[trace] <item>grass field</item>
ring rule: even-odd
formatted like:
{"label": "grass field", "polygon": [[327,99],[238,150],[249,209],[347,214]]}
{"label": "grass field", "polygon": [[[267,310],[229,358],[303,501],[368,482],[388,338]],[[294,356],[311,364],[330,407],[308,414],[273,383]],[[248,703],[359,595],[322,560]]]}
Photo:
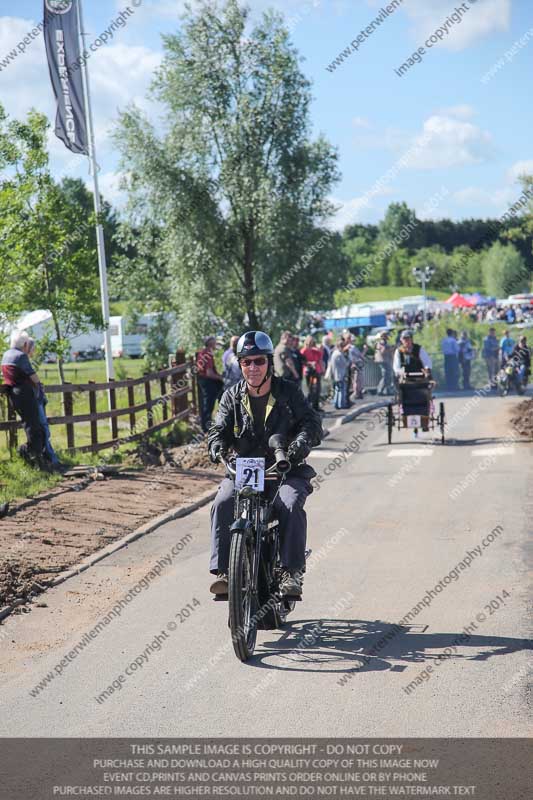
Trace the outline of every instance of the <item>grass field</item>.
{"label": "grass field", "polygon": [[[71,383],[106,382],[106,373],[104,360],[65,364],[65,379]],[[144,359],[134,359],[122,358],[114,360],[116,380],[140,377],[146,370]],[[57,368],[54,364],[42,364],[37,372],[45,385],[56,385],[60,383]],[[64,425],[51,425],[52,445],[59,451],[67,447],[66,429]],[[78,415],[89,413],[89,394],[85,392],[73,393],[73,414]],[[62,394],[48,394],[47,417],[63,416]],[[75,446],[90,444],[90,423],[76,423],[75,428]],[[98,440],[102,442],[111,439],[110,420],[98,421]],[[96,396],[97,412],[108,411],[107,391],[97,391]],[[117,408],[129,406],[127,390],[118,388],[116,392]],[[6,461],[9,457],[6,432],[0,436],[0,461]],[[119,436],[126,436],[129,432],[129,417],[125,415],[118,418]],[[145,402],[144,385],[134,386],[134,398],[136,405]],[[152,395],[155,399],[160,393],[159,385],[152,383]],[[19,430],[19,444],[25,440],[24,432]],[[144,411],[137,415],[137,423],[141,424]],[[154,422],[160,421],[157,417],[158,407],[154,412]],[[81,459],[87,464],[88,453]]]}
{"label": "grass field", "polygon": [[[407,296],[413,296],[422,294],[420,286],[378,286],[374,287],[362,287],[356,290],[354,294],[358,298],[352,302],[356,303],[360,303],[395,300]],[[450,292],[435,290],[429,287],[427,292],[429,297],[434,297],[439,300],[445,300],[450,296]]]}
{"label": "grass field", "polygon": [[[62,479],[60,475],[44,473],[27,465],[17,456],[10,458],[7,433],[0,435],[0,503],[21,498],[30,498],[53,487]],[[64,464],[97,464],[112,456],[112,462],[122,462],[126,450],[131,449],[132,444],[125,444],[114,453],[109,449],[96,454],[82,453],[67,456],[62,450],[67,447],[66,430],[65,425],[52,425],[51,430],[52,443]],[[99,361],[65,364],[65,377],[71,383],[106,382],[105,362]],[[116,380],[140,377],[146,370],[144,359],[114,359]],[[45,385],[55,385],[60,383],[56,365],[43,363],[37,372]],[[73,393],[74,415],[89,413],[89,394],[84,392]],[[63,416],[62,394],[49,394],[49,402],[47,406],[47,417]],[[75,446],[90,444],[90,423],[77,423],[75,427]],[[98,421],[98,439],[102,442],[111,439],[110,421]],[[180,431],[183,438],[184,425],[178,423],[153,435],[153,440],[162,440],[172,432]],[[130,431],[129,416],[118,418],[119,437],[127,437]],[[97,411],[108,411],[108,400],[106,391],[97,391]],[[126,389],[116,389],[117,407],[127,407],[129,403]],[[144,385],[134,387],[135,404],[145,403]],[[162,419],[160,406],[154,409],[154,423]],[[158,384],[152,383],[152,397],[156,398],[160,392]],[[2,398],[0,402],[0,418],[5,419],[5,402]],[[141,429],[146,412],[137,414],[137,423]],[[25,441],[24,430],[19,430],[19,445]]]}

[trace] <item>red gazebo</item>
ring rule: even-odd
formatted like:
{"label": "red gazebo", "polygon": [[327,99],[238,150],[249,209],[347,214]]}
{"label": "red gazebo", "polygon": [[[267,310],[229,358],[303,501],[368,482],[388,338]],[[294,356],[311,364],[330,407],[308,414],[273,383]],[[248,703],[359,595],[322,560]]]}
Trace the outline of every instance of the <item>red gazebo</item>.
{"label": "red gazebo", "polygon": [[455,291],[445,302],[451,305],[456,308],[460,308],[473,307],[475,304],[474,300],[468,299]]}

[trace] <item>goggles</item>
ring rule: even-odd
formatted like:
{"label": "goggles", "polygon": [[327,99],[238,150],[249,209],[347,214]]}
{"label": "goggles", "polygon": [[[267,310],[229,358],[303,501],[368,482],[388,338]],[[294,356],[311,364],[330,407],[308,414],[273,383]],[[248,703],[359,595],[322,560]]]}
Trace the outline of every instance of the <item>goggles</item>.
{"label": "goggles", "polygon": [[253,363],[257,366],[265,366],[267,363],[267,357],[263,356],[257,357],[249,357],[240,359],[240,363],[241,367],[246,367],[244,368],[250,367]]}

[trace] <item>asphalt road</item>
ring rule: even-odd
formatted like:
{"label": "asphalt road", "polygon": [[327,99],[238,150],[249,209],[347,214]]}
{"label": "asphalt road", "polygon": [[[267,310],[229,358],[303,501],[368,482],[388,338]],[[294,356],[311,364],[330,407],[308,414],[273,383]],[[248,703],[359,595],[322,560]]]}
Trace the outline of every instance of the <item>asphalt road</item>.
{"label": "asphalt road", "polygon": [[[311,460],[323,481],[308,501],[310,557],[303,602],[297,605],[284,630],[259,632],[256,657],[243,665],[233,655],[227,624],[227,604],[213,601],[208,591],[209,508],[161,528],[43,596],[48,606],[11,619],[0,625],[1,736],[482,736],[532,736],[533,724],[526,687],[533,668],[533,634],[531,622],[531,542],[533,451],[531,444],[513,442],[506,419],[517,398],[445,398],[453,444],[432,444],[428,433],[415,442],[408,431],[396,432],[391,447],[375,413],[335,429]],[[159,562],[159,572],[122,606],[121,613],[94,635],[95,625]],[[63,659],[83,639],[87,644],[68,661]],[[345,459],[340,453],[351,441],[357,452]],[[166,564],[166,556],[180,540],[180,551]],[[54,676],[36,692],[35,687],[50,672]]]}

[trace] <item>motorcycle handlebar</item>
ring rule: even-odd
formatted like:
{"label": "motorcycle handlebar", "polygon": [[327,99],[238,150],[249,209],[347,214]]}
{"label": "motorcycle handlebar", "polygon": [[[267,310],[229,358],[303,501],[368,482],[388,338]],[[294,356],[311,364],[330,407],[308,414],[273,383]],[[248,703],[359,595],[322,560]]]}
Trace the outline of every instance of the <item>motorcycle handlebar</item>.
{"label": "motorcycle handlebar", "polygon": [[[279,475],[283,474],[290,469],[290,464],[287,459],[286,463],[288,464],[288,469],[284,469],[279,462],[277,462],[269,468],[265,470],[265,475],[271,475],[277,472]],[[222,463],[226,468],[231,476],[234,477],[236,476],[236,469],[221,455],[220,459]]]}

